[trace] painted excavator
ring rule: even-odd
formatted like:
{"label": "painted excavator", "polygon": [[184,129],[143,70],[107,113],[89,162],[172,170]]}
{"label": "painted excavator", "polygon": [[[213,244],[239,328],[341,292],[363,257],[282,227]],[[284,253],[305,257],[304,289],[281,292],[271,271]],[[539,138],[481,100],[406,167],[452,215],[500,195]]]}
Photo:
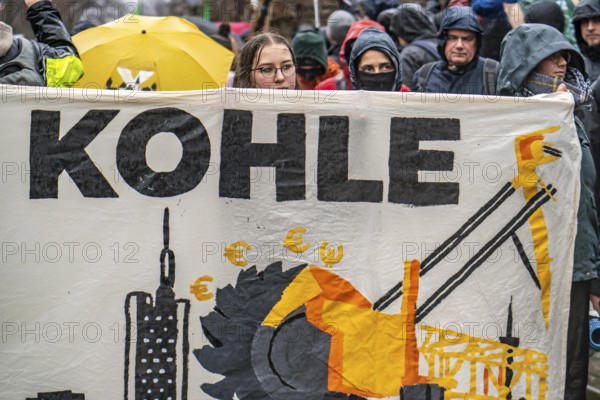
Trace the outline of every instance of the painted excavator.
{"label": "painted excavator", "polygon": [[[551,273],[547,231],[542,206],[553,198],[557,190],[541,181],[536,167],[560,159],[561,152],[545,140],[545,135],[559,130],[558,126],[522,135],[515,139],[518,174],[497,193],[448,239],[425,259],[405,261],[404,279],[374,303],[365,298],[352,284],[329,270],[316,266],[302,265],[283,272],[280,263],[272,264],[259,274],[254,267],[240,273],[236,287],[230,285],[218,291],[216,311],[201,319],[203,330],[212,345],[196,350],[196,357],[207,370],[224,375],[225,379],[213,384],[204,384],[201,388],[209,395],[221,399],[343,399],[398,397],[413,400],[467,399],[512,399],[515,386],[520,381],[519,399],[546,399],[547,358],[545,354],[518,347],[519,340],[511,335],[512,311],[510,307],[506,335],[497,341],[431,327],[422,323],[424,318],[475,271],[506,241],[513,241],[530,276],[540,290],[542,311],[547,329],[549,312]],[[453,275],[427,299],[417,306],[420,279],[435,267],[509,197],[521,190],[525,198],[525,205]],[[524,251],[516,232],[528,222],[535,247],[536,272]],[[471,372],[469,385],[460,385],[454,375],[465,368]],[[402,296],[399,313],[382,312]],[[421,375],[419,365],[421,356],[427,363],[427,375]],[[425,335],[420,345],[417,340],[416,325]]]}

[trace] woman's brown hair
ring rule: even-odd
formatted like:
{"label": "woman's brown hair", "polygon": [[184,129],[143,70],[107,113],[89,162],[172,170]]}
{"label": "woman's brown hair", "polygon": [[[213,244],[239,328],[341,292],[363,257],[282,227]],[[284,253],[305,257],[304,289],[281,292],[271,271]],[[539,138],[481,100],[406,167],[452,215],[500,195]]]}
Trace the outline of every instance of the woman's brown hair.
{"label": "woman's brown hair", "polygon": [[[297,64],[295,56],[290,44],[282,35],[274,32],[263,32],[255,35],[243,46],[239,54],[238,64],[236,70],[233,82],[233,87],[238,88],[256,88],[255,84],[252,78],[252,71],[255,61],[259,59],[263,48],[267,45],[272,44],[282,44],[286,46],[290,53],[294,64]],[[295,89],[300,89],[298,80],[296,78],[296,84]]]}

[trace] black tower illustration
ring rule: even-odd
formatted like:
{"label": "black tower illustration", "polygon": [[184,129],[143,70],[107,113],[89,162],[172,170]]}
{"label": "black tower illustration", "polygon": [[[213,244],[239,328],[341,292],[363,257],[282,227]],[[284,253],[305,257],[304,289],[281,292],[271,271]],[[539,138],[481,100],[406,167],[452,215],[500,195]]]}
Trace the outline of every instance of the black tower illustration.
{"label": "black tower illustration", "polygon": [[[506,331],[506,336],[499,337],[500,343],[506,344],[513,347],[518,347],[520,343],[520,338],[512,336],[513,327],[512,300],[512,295],[509,305],[507,322]],[[505,385],[509,388],[511,383],[514,376],[514,371],[507,366],[505,373],[506,377]],[[507,360],[508,365],[512,364],[514,360],[513,357],[509,357]],[[511,400],[513,395],[510,391],[505,399]],[[512,355],[513,350],[509,348],[508,353]]]}
{"label": "black tower illustration", "polygon": [[174,287],[175,275],[175,255],[169,247],[169,211],[166,207],[164,214],[163,229],[164,245],[160,255],[160,284],[156,292],[156,298],[154,302],[152,295],[144,292],[133,292],[128,294],[125,304],[126,328],[124,390],[124,400],[187,400],[188,354],[189,350],[188,333],[188,322],[190,303],[188,299],[175,299]]}

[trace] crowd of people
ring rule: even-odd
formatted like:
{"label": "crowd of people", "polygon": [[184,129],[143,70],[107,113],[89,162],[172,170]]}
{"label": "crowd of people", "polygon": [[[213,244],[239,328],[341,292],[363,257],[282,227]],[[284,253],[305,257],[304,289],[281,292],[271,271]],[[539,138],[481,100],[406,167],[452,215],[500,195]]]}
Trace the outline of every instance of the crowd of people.
{"label": "crowd of people", "polygon": [[[232,87],[301,90],[356,90],[513,96],[526,97],[544,93],[567,92],[572,94],[575,104],[575,125],[582,151],[581,172],[581,190],[575,248],[567,349],[567,370],[565,399],[585,399],[588,359],[587,349],[588,331],[587,315],[590,298],[596,309],[600,298],[600,239],[598,225],[599,190],[595,183],[600,167],[600,0],[562,1],[541,0],[524,6],[515,0],[449,0],[444,8],[439,1],[430,0],[423,6],[391,0],[375,2],[340,1],[340,9],[331,14],[324,29],[302,26],[291,41],[276,32],[257,32],[249,36],[237,53],[231,83]],[[27,19],[33,28],[35,41],[14,36],[9,25],[0,22],[0,83],[60,87],[70,87],[83,75],[84,69],[68,31],[50,0],[24,0],[27,7]]]}

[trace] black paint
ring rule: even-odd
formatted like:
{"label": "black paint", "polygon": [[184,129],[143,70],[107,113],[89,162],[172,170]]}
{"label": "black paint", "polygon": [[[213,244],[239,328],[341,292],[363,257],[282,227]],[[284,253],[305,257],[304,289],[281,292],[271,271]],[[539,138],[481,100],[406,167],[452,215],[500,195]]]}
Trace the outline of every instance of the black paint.
{"label": "black paint", "polygon": [[63,137],[59,139],[60,117],[60,112],[50,111],[34,110],[31,115],[32,119],[30,130],[30,156],[29,160],[31,168],[30,199],[58,198],[58,178],[62,172],[66,171],[77,187],[85,197],[102,198],[113,198],[118,196],[90,158],[85,149],[94,139],[118,114],[119,110],[91,110],[66,133]]}
{"label": "black paint", "polygon": [[318,168],[317,178],[318,184],[318,199],[322,201],[343,202],[368,202],[381,203],[383,198],[383,185],[382,181],[358,180],[348,179],[349,159],[349,121],[348,117],[334,116],[320,117],[319,125]]}
{"label": "black paint", "polygon": [[[499,208],[502,203],[516,191],[510,182],[504,185],[493,197],[472,216],[451,236],[437,248],[427,257],[421,262],[420,277],[424,276],[427,272],[437,265],[472,232],[492,213]],[[400,282],[379,299],[374,305],[374,310],[382,310],[388,307],[394,301],[402,295],[402,288],[403,282]]]}
{"label": "black paint", "polygon": [[541,285],[537,276],[529,259],[519,238],[515,232],[511,237],[521,259],[526,269],[537,287],[541,290]]}
{"label": "black paint", "polygon": [[306,148],[305,116],[301,114],[277,114],[277,143],[252,143],[252,127],[253,115],[251,111],[235,110],[225,110],[222,129],[219,197],[250,199],[250,167],[274,167],[276,171],[275,180],[277,201],[305,200],[305,168]]}
{"label": "black paint", "polygon": [[[125,304],[126,326],[124,388],[125,392],[125,400],[141,400],[149,398],[172,399],[187,399],[188,352],[189,354],[188,325],[190,302],[186,299],[176,299],[173,289],[175,277],[175,257],[173,251],[169,249],[168,209],[165,209],[163,228],[164,245],[160,255],[161,283],[156,292],[156,301],[154,302],[151,294],[143,292],[128,293]],[[134,376],[129,376],[131,347],[135,345]],[[179,328],[177,323],[182,318],[182,343],[178,343]],[[134,381],[135,393],[129,393],[130,380]],[[137,312],[132,316],[131,306],[135,304]],[[179,367],[182,381],[176,381]],[[178,312],[179,306],[184,309]]]}
{"label": "black paint", "polygon": [[521,210],[489,241],[455,274],[448,279],[444,284],[418,308],[415,319],[416,323],[421,322],[423,318],[446,298],[474,272],[477,268],[481,266],[492,253],[497,249],[523,225],[528,222],[528,218],[538,209],[549,200],[558,191],[548,184],[548,187],[540,190],[535,196],[531,198]]}
{"label": "black paint", "polygon": [[28,398],[25,400],[85,400],[84,394],[74,393],[70,391],[60,391],[54,392],[38,393],[36,398]]}
{"label": "black paint", "polygon": [[419,206],[433,206],[451,204],[458,204],[459,196],[459,184],[450,182],[418,182],[418,171],[453,171],[454,153],[447,151],[419,150],[419,141],[455,141],[460,140],[460,123],[459,119],[431,118],[392,118],[390,133],[390,152],[389,157],[390,185],[388,199],[390,203],[408,204]]}
{"label": "black paint", "polygon": [[[119,139],[117,149],[117,166],[120,174],[129,185],[141,194],[152,197],[168,197],[180,195],[194,189],[202,180],[208,168],[210,161],[210,141],[205,128],[201,121],[194,116],[184,111],[174,108],[161,108],[142,112],[128,123],[124,128]],[[146,146],[152,137],[161,132],[170,132],[177,136],[182,145],[183,151],[181,159],[175,170],[168,172],[156,172],[149,167],[146,160]]]}

